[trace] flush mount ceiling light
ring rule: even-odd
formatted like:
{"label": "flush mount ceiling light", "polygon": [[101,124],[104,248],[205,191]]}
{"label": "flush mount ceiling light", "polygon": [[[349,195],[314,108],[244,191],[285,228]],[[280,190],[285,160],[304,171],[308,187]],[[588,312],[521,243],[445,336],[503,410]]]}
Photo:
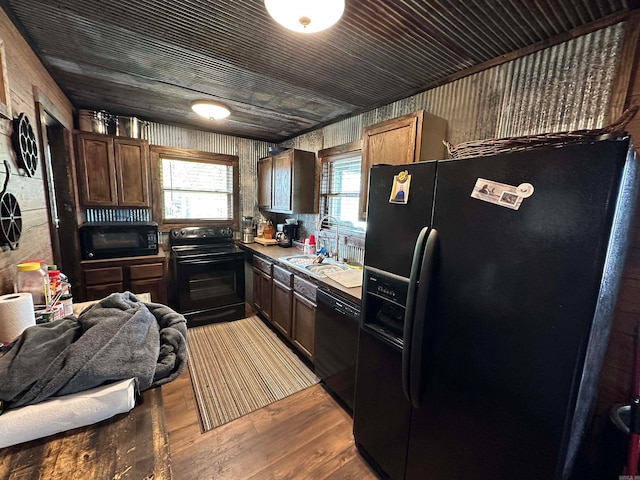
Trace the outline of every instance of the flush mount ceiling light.
{"label": "flush mount ceiling light", "polygon": [[191,107],[194,112],[203,117],[209,119],[213,119],[218,120],[226,117],[230,115],[230,110],[225,106],[221,104],[215,102],[204,100],[200,100],[192,102]]}
{"label": "flush mount ceiling light", "polygon": [[268,12],[278,23],[287,28],[294,31],[304,33],[312,33],[320,31],[330,27],[336,23],[341,17],[344,11],[345,5],[345,0],[265,0],[265,6]]}

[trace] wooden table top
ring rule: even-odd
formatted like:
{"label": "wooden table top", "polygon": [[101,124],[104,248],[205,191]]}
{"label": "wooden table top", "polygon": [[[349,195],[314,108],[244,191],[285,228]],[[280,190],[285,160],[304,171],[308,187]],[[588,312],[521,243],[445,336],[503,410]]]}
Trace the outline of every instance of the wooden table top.
{"label": "wooden table top", "polygon": [[163,480],[171,478],[171,471],[168,439],[165,422],[161,386],[143,392],[136,405],[130,412],[117,415],[101,422],[28,442],[0,449],[0,479],[58,479],[62,480],[81,479],[128,479],[135,480],[146,479]]}

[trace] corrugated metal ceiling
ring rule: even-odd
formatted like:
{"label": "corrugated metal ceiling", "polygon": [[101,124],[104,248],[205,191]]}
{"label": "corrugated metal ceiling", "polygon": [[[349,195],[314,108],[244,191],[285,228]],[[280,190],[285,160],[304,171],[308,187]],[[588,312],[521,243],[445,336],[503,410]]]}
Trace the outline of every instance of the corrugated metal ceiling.
{"label": "corrugated metal ceiling", "polygon": [[[262,0],[227,1],[175,0],[100,1],[90,0],[0,0],[0,4],[26,35],[38,55],[77,108],[104,109],[115,114],[136,116],[149,120],[273,142],[278,142],[351,114],[367,110],[421,91],[456,73],[508,53],[553,38],[572,29],[628,10],[630,1],[622,0],[539,1],[519,0],[492,1],[414,0],[347,0],[344,17],[332,29],[312,35],[295,34],[279,26],[268,16]],[[199,119],[189,108],[190,101],[200,98],[222,101],[230,106],[233,114],[225,120],[212,123]]]}

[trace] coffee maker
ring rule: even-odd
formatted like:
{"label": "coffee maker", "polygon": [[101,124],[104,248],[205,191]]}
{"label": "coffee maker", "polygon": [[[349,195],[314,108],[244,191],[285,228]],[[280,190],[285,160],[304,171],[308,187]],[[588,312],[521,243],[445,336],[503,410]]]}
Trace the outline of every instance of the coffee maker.
{"label": "coffee maker", "polygon": [[297,239],[298,231],[298,224],[278,224],[278,232],[276,235],[276,240],[278,241],[278,245],[282,247],[291,247],[293,244],[293,240]]}
{"label": "coffee maker", "polygon": [[242,243],[254,243],[253,224],[253,217],[249,216],[242,216]]}

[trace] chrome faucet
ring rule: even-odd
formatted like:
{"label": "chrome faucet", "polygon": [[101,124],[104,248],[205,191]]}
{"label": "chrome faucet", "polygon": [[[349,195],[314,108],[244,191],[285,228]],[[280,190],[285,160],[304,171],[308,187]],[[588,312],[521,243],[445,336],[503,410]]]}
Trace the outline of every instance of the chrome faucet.
{"label": "chrome faucet", "polygon": [[317,231],[321,231],[322,225],[325,220],[331,221],[335,224],[336,232],[336,237],[335,242],[336,246],[335,253],[335,257],[336,261],[339,261],[339,224],[338,220],[334,217],[329,215],[325,215],[318,221]]}

